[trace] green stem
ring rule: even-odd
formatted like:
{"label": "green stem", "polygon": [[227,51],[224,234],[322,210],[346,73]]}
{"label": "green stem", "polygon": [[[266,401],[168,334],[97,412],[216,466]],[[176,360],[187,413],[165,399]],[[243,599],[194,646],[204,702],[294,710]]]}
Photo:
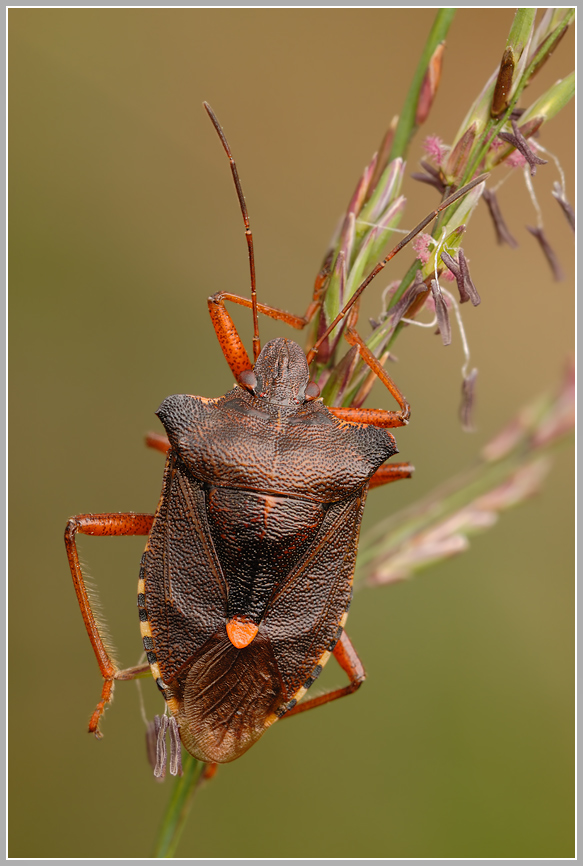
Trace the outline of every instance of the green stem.
{"label": "green stem", "polygon": [[390,160],[400,157],[405,158],[409,144],[417,128],[415,121],[420,91],[430,60],[438,45],[444,41],[456,11],[453,7],[440,10],[437,14],[422,55],[414,76],[399,119],[390,155]]}
{"label": "green stem", "polygon": [[177,778],[166,812],[163,819],[153,856],[157,858],[173,858],[192,803],[192,799],[205,764],[186,754],[183,765],[183,775]]}

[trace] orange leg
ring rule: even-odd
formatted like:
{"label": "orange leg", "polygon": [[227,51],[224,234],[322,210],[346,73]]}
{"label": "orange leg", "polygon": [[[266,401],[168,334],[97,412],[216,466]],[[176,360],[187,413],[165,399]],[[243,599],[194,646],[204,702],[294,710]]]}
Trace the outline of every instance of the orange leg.
{"label": "orange leg", "polygon": [[380,428],[389,428],[403,426],[407,423],[402,417],[400,413],[387,410],[367,408],[335,407],[328,406],[328,411],[341,420],[356,424],[360,424],[373,425]]}
{"label": "orange leg", "polygon": [[[230,293],[220,292],[207,299],[212,322],[224,355],[236,379],[240,376],[243,371],[252,369],[252,365],[232,319],[225,306],[225,300],[252,309],[252,300]],[[285,323],[299,330],[303,329],[311,320],[321,305],[321,296],[325,278],[322,271],[318,276],[314,292],[314,296],[304,316],[298,316],[262,303],[257,303],[257,312]]]}
{"label": "orange leg", "polygon": [[335,416],[354,423],[360,423],[373,424],[379,427],[387,428],[407,425],[410,415],[410,406],[399,389],[389,376],[380,362],[366,345],[354,327],[348,326],[345,333],[345,338],[351,346],[356,346],[362,359],[394,397],[400,408],[399,412],[384,410],[332,407],[329,409]]}
{"label": "orange leg", "polygon": [[[357,310],[351,312],[345,336],[350,345],[357,347],[361,358],[391,393],[399,405],[400,411],[335,407],[329,407],[330,412],[340,419],[359,424],[371,424],[384,428],[403,426],[407,424],[410,416],[410,406],[380,362],[366,345],[354,327],[357,315]],[[252,309],[252,300],[229,293],[218,293],[208,299],[209,312],[224,355],[237,381],[243,371],[252,369],[252,365],[232,319],[225,306],[225,300]],[[297,329],[302,329],[309,323],[320,306],[322,290],[326,280],[325,270],[318,275],[313,299],[304,316],[297,316],[273,307],[262,304],[257,305],[258,312],[277,320],[280,320]],[[152,447],[160,447],[152,442],[147,442]]]}
{"label": "orange leg", "polygon": [[[369,424],[385,428],[407,425],[410,415],[410,406],[381,363],[367,346],[354,327],[358,318],[358,301],[349,311],[345,336],[350,345],[356,347],[360,356],[372,372],[388,389],[399,405],[401,411],[378,410],[337,407],[331,407],[330,411],[337,417],[354,423]],[[224,355],[236,379],[253,366],[225,304],[228,301],[253,310],[252,300],[230,293],[219,292],[207,299],[212,322]],[[256,305],[257,312],[301,330],[310,323],[322,304],[323,295],[330,275],[331,254],[329,254],[316,278],[312,300],[304,316],[298,316],[274,307],[260,303]],[[159,443],[154,444],[152,439],[146,443],[153,447],[163,450]],[[311,350],[308,354],[308,363],[313,359]],[[254,343],[254,352],[259,352]]]}
{"label": "orange leg", "polygon": [[100,738],[99,723],[106,706],[113,698],[114,679],[133,679],[148,670],[148,666],[140,666],[120,671],[106,648],[93,612],[83,576],[76,544],[76,533],[97,536],[119,536],[148,535],[155,516],[148,514],[129,513],[84,514],[71,518],[68,522],[65,533],[65,543],[77,598],[89,637],[104,680],[101,698],[90,720],[89,731]]}
{"label": "orange leg", "polygon": [[357,690],[366,678],[365,670],[350,640],[344,631],[341,636],[333,651],[334,656],[351,681],[347,686],[327,692],[296,705],[285,713],[281,718],[287,718],[298,713],[312,709],[349,694]]}
{"label": "orange leg", "polygon": [[201,786],[204,783],[211,780],[215,775],[218,769],[218,763],[207,763],[204,767],[200,776],[197,783],[197,788]]}
{"label": "orange leg", "polygon": [[383,464],[375,473],[372,477],[369,484],[369,489],[387,484],[397,480],[412,477],[414,467],[408,463]]}
{"label": "orange leg", "polygon": [[151,432],[147,432],[145,439],[146,445],[165,454],[170,450],[170,444],[167,435]]}

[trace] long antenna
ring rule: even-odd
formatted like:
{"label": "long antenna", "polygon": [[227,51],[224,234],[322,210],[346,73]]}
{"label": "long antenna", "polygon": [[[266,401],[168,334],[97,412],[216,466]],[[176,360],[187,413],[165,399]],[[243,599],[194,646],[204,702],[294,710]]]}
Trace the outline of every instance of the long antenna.
{"label": "long antenna", "polygon": [[307,355],[308,365],[312,362],[318,351],[319,347],[344,317],[370,283],[392,258],[418,234],[442,211],[468,192],[473,188],[487,179],[488,174],[484,173],[474,179],[447,198],[394,247],[384,259],[378,263],[359,286],[346,304],[326,330],[317,340]]}
{"label": "long antenna", "polygon": [[253,348],[254,360],[256,362],[261,350],[260,343],[258,321],[255,267],[253,241],[247,209],[243,192],[236,165],[225,135],[210,105],[205,100],[203,104],[215,128],[230,162],[231,169],[243,218],[245,226],[245,233],[248,249],[251,284],[251,292],[253,323],[254,332],[253,339]]}

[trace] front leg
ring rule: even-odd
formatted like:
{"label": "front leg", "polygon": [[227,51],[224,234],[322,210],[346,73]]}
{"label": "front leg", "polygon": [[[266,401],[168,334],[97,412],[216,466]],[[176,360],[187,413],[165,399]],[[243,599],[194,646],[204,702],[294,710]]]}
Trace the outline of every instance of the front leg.
{"label": "front leg", "polygon": [[[252,365],[245,348],[237,331],[234,323],[225,305],[225,300],[252,310],[252,300],[230,293],[220,292],[208,298],[208,303],[211,319],[225,358],[237,380],[243,371],[252,369]],[[314,291],[314,298],[304,316],[298,316],[262,303],[257,303],[257,312],[276,320],[281,321],[299,330],[303,329],[312,319],[321,304],[321,288],[318,282]]]}

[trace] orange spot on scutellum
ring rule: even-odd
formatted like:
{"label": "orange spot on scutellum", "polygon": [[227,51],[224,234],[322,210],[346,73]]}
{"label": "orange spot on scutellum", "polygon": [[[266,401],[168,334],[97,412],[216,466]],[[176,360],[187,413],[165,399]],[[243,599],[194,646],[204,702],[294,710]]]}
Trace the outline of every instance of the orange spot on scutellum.
{"label": "orange spot on scutellum", "polygon": [[246,617],[237,615],[227,622],[226,627],[227,632],[230,642],[237,648],[243,648],[249,645],[255,637],[258,631],[258,626]]}

